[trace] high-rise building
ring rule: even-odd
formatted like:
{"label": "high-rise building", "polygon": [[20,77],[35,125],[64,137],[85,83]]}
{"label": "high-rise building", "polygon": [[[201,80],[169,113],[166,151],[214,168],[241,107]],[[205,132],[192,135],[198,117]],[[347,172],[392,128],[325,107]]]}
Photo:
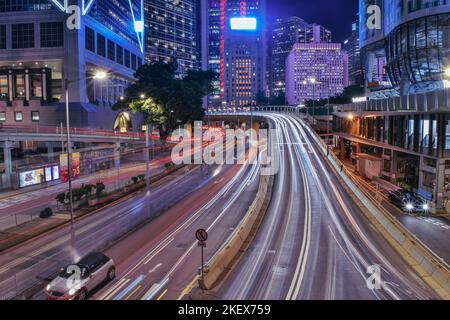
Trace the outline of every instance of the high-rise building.
{"label": "high-rise building", "polygon": [[295,43],[331,43],[331,31],[320,25],[316,24],[310,24],[300,18],[294,16],[283,19],[278,19],[272,24],[271,49],[271,60],[269,64],[270,76],[270,94],[273,96],[277,96],[282,93],[286,93],[286,87],[285,83],[286,75],[286,60],[292,49]]}
{"label": "high-rise building", "polygon": [[299,33],[298,43],[331,43],[332,39],[332,34],[330,30],[321,25],[319,25],[315,23],[311,24],[310,24],[303,30],[304,31]]}
{"label": "high-rise building", "polygon": [[277,19],[274,23],[272,27],[271,52],[270,70],[271,95],[276,96],[285,92],[286,66],[286,60],[291,51],[294,44],[299,42],[299,38],[304,37],[305,30],[307,29],[308,23],[302,19],[294,16],[284,19]]}
{"label": "high-rise building", "polygon": [[[341,111],[334,115],[334,133],[341,158],[353,160],[359,173],[369,179],[376,179],[389,188],[399,187],[417,193],[435,209],[450,212],[450,174],[448,167],[450,160],[450,70],[450,8],[448,0],[428,1],[400,1],[394,0],[374,1],[383,11],[379,23],[380,28],[367,28],[367,6],[374,5],[373,1],[360,0],[360,31],[361,49],[366,81],[366,96],[355,99],[355,103],[341,107]],[[386,81],[380,82],[376,75],[383,71],[387,77]]]}
{"label": "high-rise building", "polygon": [[315,100],[322,99],[340,94],[348,84],[348,56],[346,52],[342,51],[340,43],[299,43],[294,45],[292,50],[288,57],[286,67],[286,94],[289,105],[298,105],[307,100]]}
{"label": "high-rise building", "polygon": [[363,71],[361,57],[360,53],[359,30],[359,22],[357,19],[352,25],[352,32],[350,37],[344,41],[343,49],[348,53],[349,61],[349,85],[363,85]]}
{"label": "high-rise building", "polygon": [[230,107],[254,103],[257,93],[266,91],[266,50],[265,27],[266,23],[265,12],[265,0],[209,0],[208,15],[208,24],[205,28],[208,39],[208,59],[209,69],[217,72],[219,79],[215,85],[216,91],[209,98],[209,105],[216,107],[226,106]]}
{"label": "high-rise building", "polygon": [[[6,124],[35,124],[59,126],[60,123],[65,123],[65,79],[68,85],[72,126],[112,129],[116,120],[117,112],[112,111],[111,107],[123,93],[127,86],[134,81],[134,72],[143,61],[142,40],[143,30],[139,28],[143,11],[141,0],[117,0],[113,2],[105,0],[94,0],[85,7],[79,20],[79,25],[73,24],[74,29],[69,29],[66,23],[69,16],[66,12],[68,4],[79,4],[81,9],[82,1],[32,0],[28,1],[0,1],[0,122]],[[105,71],[109,73],[108,79],[103,81],[93,80],[91,76],[98,71]]]}
{"label": "high-rise building", "polygon": [[199,69],[201,65],[199,57],[201,48],[199,48],[198,20],[200,7],[199,9],[197,0],[144,0],[145,10],[145,15],[146,37],[145,43],[146,49],[146,59],[149,61],[177,61],[178,65],[178,72],[179,76],[183,76],[191,69]]}

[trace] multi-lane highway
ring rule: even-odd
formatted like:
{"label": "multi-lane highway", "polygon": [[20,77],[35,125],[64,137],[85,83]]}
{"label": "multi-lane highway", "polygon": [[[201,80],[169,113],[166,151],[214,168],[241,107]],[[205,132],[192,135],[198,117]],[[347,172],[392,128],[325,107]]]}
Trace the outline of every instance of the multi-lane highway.
{"label": "multi-lane highway", "polygon": [[[277,132],[277,142],[280,147],[278,152],[280,168],[276,181],[272,201],[256,239],[217,294],[220,298],[231,299],[384,299],[433,299],[439,297],[398,254],[376,230],[341,186],[332,169],[316,147],[302,120],[286,115],[265,114]],[[381,269],[381,279],[383,283],[381,289],[369,289],[366,282],[370,275],[366,273],[368,266],[379,265]]]}
{"label": "multi-lane highway", "polygon": [[[69,226],[60,229],[22,245],[0,254],[0,291],[5,299],[9,299],[25,293],[25,297],[30,298],[29,294],[33,294],[35,289],[42,289],[61,267],[74,262],[89,252],[103,248],[143,221],[154,218],[165,212],[168,207],[180,201],[194,192],[208,185],[216,183],[218,179],[222,179],[222,175],[227,173],[232,168],[225,168],[219,172],[215,172],[216,168],[207,171],[197,168],[187,172],[180,171],[176,176],[169,177],[159,182],[159,186],[151,188],[150,196],[144,192],[139,193],[122,202],[108,207],[75,223],[76,242],[74,251],[70,244],[70,230]],[[42,291],[36,297],[44,298]],[[134,252],[137,248],[128,248]]]}

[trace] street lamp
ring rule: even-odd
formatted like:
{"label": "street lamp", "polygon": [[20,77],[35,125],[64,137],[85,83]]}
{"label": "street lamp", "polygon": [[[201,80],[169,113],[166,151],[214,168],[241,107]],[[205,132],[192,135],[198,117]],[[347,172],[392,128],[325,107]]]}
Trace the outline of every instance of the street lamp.
{"label": "street lamp", "polygon": [[[69,192],[70,214],[71,245],[73,249],[75,246],[74,221],[73,202],[72,177],[72,153],[70,133],[70,122],[69,99],[69,84],[79,82],[82,78],[71,80],[65,78],[65,100],[67,136],[67,156],[68,176]],[[102,80],[107,78],[107,73],[103,71],[97,71],[93,76],[85,78],[87,79]]]}
{"label": "street lamp", "polygon": [[449,67],[445,69],[444,73],[446,77],[450,78],[450,67]]}

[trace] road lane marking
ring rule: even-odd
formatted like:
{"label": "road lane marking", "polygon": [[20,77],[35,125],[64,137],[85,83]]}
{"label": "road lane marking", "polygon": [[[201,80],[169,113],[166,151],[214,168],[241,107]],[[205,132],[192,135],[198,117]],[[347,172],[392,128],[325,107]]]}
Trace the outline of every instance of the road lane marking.
{"label": "road lane marking", "polygon": [[117,296],[112,300],[122,300],[122,298],[123,298],[145,278],[143,277],[145,276],[141,275],[133,281],[128,287]]}
{"label": "road lane marking", "polygon": [[156,271],[156,270],[164,264],[160,263],[153,268],[154,269],[149,270],[149,273],[152,273]]}
{"label": "road lane marking", "polygon": [[162,300],[162,299],[168,291],[168,289],[165,289],[161,295],[157,298],[158,302],[160,300]]}
{"label": "road lane marking", "polygon": [[139,285],[128,295],[127,296],[126,298],[125,296],[125,300],[129,300],[141,287],[141,285]]}
{"label": "road lane marking", "polygon": [[98,299],[102,300],[105,299],[107,300],[114,295],[124,286],[131,280],[123,278],[117,282],[114,286],[103,295],[106,298],[102,298],[102,296]]}

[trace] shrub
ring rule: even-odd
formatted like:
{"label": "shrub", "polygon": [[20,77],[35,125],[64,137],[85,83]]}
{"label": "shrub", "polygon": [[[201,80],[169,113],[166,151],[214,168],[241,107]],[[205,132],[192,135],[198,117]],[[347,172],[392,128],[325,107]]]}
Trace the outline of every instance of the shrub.
{"label": "shrub", "polygon": [[138,176],[138,180],[141,181],[145,180],[145,175],[142,174]]}
{"label": "shrub", "polygon": [[98,199],[102,194],[103,192],[106,188],[105,184],[101,182],[97,182],[96,187],[96,195]]}
{"label": "shrub", "polygon": [[58,204],[64,204],[66,200],[66,195],[65,193],[61,193],[56,196],[56,200]]}
{"label": "shrub", "polygon": [[137,177],[133,177],[131,178],[133,183],[133,184],[137,184],[139,180],[139,178]]}
{"label": "shrub", "polygon": [[91,184],[89,184],[84,186],[84,195],[88,196],[89,198],[92,195],[93,191],[93,190],[97,187]]}
{"label": "shrub", "polygon": [[50,217],[53,216],[53,212],[51,208],[47,208],[43,210],[40,213],[40,218],[45,219]]}

